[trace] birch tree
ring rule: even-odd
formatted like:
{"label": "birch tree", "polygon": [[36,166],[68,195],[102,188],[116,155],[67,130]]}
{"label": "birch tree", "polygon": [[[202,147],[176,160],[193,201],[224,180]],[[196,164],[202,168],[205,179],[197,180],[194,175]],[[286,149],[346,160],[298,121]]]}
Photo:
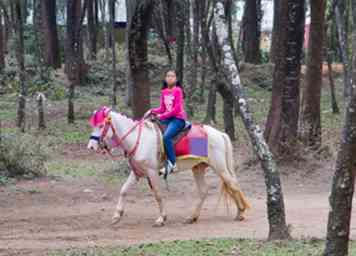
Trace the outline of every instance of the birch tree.
{"label": "birch tree", "polygon": [[264,172],[267,192],[267,209],[269,224],[269,239],[286,239],[290,237],[286,223],[285,216],[284,202],[281,183],[278,171],[274,160],[267,144],[264,139],[262,131],[259,126],[255,124],[246,99],[244,95],[239,73],[238,69],[234,60],[233,53],[229,39],[227,22],[224,7],[224,0],[218,0],[215,7],[215,13],[214,17],[217,29],[219,44],[222,50],[223,66],[222,66],[227,81],[229,81],[234,95],[239,104],[239,112],[252,144],[255,152],[261,162],[261,165]]}

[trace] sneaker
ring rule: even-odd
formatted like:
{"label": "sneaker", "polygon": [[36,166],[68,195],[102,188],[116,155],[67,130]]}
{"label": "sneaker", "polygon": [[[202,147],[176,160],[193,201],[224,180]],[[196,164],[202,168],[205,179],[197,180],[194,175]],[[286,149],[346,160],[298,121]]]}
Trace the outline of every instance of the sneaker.
{"label": "sneaker", "polygon": [[176,164],[172,164],[171,161],[167,160],[166,164],[165,169],[164,179],[166,179],[168,175],[175,171],[177,167],[176,168]]}

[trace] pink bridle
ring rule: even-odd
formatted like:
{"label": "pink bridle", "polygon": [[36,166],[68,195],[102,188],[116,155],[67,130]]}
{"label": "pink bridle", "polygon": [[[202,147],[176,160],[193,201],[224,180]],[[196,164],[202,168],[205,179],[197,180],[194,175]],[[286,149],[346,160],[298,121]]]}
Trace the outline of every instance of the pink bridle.
{"label": "pink bridle", "polygon": [[[124,151],[125,153],[125,157],[130,158],[132,158],[135,154],[139,145],[141,137],[143,125],[144,123],[144,118],[139,121],[132,127],[120,138],[117,134],[116,130],[113,125],[112,122],[112,118],[108,115],[110,111],[109,111],[106,118],[105,118],[103,130],[100,137],[100,141],[104,141],[105,137],[106,137],[109,130],[110,129],[111,129],[113,134],[111,139],[114,143],[114,144],[111,148],[111,149],[121,147]],[[123,143],[124,141],[138,126],[139,128],[138,135],[134,147],[130,150],[124,147]],[[112,156],[110,149],[106,148],[107,153],[111,156]]]}

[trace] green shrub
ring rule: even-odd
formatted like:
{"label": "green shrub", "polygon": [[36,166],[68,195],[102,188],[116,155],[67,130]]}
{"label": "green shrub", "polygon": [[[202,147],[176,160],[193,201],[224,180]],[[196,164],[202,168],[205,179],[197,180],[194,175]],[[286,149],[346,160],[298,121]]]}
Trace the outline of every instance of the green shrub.
{"label": "green shrub", "polygon": [[46,175],[47,171],[45,165],[47,159],[47,155],[42,145],[29,135],[17,134],[5,135],[0,135],[0,176],[2,176],[2,180],[4,180],[4,177],[17,177],[21,176],[26,177],[35,177],[42,176]]}

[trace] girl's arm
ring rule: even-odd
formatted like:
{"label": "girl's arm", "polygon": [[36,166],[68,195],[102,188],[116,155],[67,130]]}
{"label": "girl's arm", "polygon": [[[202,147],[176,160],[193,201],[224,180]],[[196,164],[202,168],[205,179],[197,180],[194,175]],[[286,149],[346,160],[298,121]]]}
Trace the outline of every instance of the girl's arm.
{"label": "girl's arm", "polygon": [[167,119],[174,116],[182,111],[184,102],[183,97],[183,93],[181,89],[180,88],[174,93],[175,97],[173,107],[171,111],[169,112],[164,113],[159,116],[161,120],[162,119]]}
{"label": "girl's arm", "polygon": [[160,107],[156,108],[154,108],[150,111],[155,114],[160,114],[164,113],[166,109],[165,108],[163,94],[163,92],[161,92],[160,99]]}

